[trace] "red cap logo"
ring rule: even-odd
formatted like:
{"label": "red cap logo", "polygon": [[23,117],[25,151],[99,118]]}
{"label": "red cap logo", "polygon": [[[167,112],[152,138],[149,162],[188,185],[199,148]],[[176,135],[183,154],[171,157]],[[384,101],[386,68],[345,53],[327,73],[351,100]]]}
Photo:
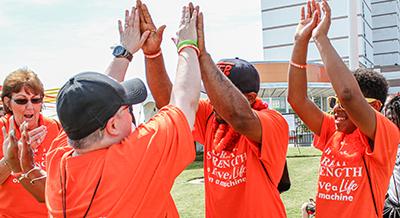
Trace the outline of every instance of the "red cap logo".
{"label": "red cap logo", "polygon": [[215,65],[217,65],[217,68],[218,66],[220,70],[227,76],[229,76],[233,67],[236,64],[229,62],[219,62]]}

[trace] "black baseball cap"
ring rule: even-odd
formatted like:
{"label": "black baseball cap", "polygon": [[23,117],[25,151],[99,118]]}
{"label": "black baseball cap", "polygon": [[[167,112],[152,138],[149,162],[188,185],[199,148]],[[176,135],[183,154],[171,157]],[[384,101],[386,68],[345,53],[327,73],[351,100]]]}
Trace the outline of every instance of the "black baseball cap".
{"label": "black baseball cap", "polygon": [[253,92],[258,93],[260,86],[260,78],[258,73],[256,69],[252,64],[247,61],[237,58],[232,59],[222,59],[216,64],[219,68],[232,82],[242,93],[248,93]]}
{"label": "black baseball cap", "polygon": [[120,83],[112,78],[104,74],[93,72],[84,72],[76,75],[67,81],[61,89],[57,97],[57,114],[62,126],[68,137],[73,140],[79,140],[89,135],[98,129],[104,127],[109,119],[118,111],[121,106],[137,104],[143,102],[147,96],[147,91],[144,83],[139,79],[133,79]]}

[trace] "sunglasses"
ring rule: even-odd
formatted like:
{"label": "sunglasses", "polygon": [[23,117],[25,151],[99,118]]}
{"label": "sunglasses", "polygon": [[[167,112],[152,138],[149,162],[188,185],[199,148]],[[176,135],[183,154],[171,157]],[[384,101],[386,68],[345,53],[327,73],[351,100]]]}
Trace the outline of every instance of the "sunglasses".
{"label": "sunglasses", "polygon": [[43,102],[43,98],[33,98],[29,100],[30,99],[24,99],[26,98],[22,99],[22,98],[20,99],[12,99],[16,104],[20,105],[24,105],[28,103],[29,101],[33,104],[39,104]]}
{"label": "sunglasses", "polygon": [[[329,107],[332,109],[334,108],[336,104],[340,107],[338,108],[344,109],[344,108],[341,104],[339,100],[336,96],[330,96],[327,98]],[[374,98],[365,98],[366,101],[370,104],[374,102],[379,102],[380,106],[382,106],[382,103],[378,100]]]}

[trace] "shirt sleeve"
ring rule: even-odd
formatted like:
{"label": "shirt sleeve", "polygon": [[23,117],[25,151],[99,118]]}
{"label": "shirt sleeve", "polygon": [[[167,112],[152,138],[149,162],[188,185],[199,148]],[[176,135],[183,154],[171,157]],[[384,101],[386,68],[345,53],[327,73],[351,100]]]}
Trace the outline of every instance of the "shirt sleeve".
{"label": "shirt sleeve", "polygon": [[207,122],[213,112],[213,108],[209,102],[209,100],[207,100],[201,99],[199,102],[198,109],[196,114],[196,118],[193,133],[194,140],[204,145],[205,143],[205,136],[206,132]]}
{"label": "shirt sleeve", "polygon": [[[397,150],[399,142],[399,128],[383,115],[377,111],[375,111],[376,117],[376,128],[374,144],[374,149],[372,152],[370,146],[367,147],[366,156],[373,159],[376,163],[383,165],[387,165],[388,161],[394,162],[395,158],[396,158]],[[366,136],[361,139],[367,140]],[[368,142],[364,142],[365,144],[369,144]]]}
{"label": "shirt sleeve", "polygon": [[256,111],[261,123],[262,127],[261,161],[262,161],[273,183],[277,185],[281,179],[283,170],[285,163],[288,146],[289,136],[289,130],[288,125],[286,121],[282,115],[278,112],[274,110],[264,110],[262,111]]}
{"label": "shirt sleeve", "polygon": [[[135,159],[140,158],[140,165],[143,164],[150,171],[164,179],[168,184],[172,186],[174,180],[195,158],[195,146],[191,131],[186,117],[180,109],[174,106],[170,105],[164,107],[146,123],[138,127],[134,134],[133,134],[122,143],[123,147],[122,148],[124,154],[133,154],[132,158]],[[138,157],[138,153],[142,153],[141,157]]]}
{"label": "shirt sleeve", "polygon": [[334,134],[335,130],[336,126],[335,128],[334,118],[332,115],[324,114],[323,122],[321,128],[320,135],[314,134],[314,137],[313,146],[318,149],[322,151],[324,150],[327,143],[331,136]]}

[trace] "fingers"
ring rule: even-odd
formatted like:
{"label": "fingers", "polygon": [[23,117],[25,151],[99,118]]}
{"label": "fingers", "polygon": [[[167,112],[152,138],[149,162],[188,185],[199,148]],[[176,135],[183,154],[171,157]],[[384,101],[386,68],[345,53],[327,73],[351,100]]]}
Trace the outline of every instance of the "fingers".
{"label": "fingers", "polygon": [[135,11],[134,18],[134,22],[133,20],[134,24],[134,29],[138,29],[140,28],[140,24],[139,9],[136,8]]}
{"label": "fingers", "polygon": [[3,145],[2,150],[3,148],[3,154],[6,153],[6,152],[8,148],[8,140],[9,142],[7,132],[5,126],[3,126],[2,129],[3,139],[4,137]]}
{"label": "fingers", "polygon": [[191,1],[188,6],[189,8],[189,12],[192,17],[192,15],[194,10],[194,6]]}
{"label": "fingers", "polygon": [[305,18],[305,10],[304,5],[302,8],[301,6],[300,20],[304,20]]}
{"label": "fingers", "polygon": [[118,26],[119,34],[122,35],[123,33],[123,29],[121,20],[118,20]]}
{"label": "fingers", "polygon": [[146,23],[150,24],[154,26],[153,21],[150,14],[146,4],[143,4],[142,7],[143,16]]}
{"label": "fingers", "polygon": [[129,23],[129,10],[125,10],[125,20],[124,27],[127,28]]}
{"label": "fingers", "polygon": [[131,13],[128,20],[129,22],[128,21],[128,26],[133,27],[134,25],[134,23],[136,15],[136,8],[134,7],[131,8]]}
{"label": "fingers", "polygon": [[28,143],[31,144],[38,144],[38,145],[42,143],[45,138],[47,134],[47,127],[45,126],[40,126],[40,127],[33,129],[35,130],[28,131]]}
{"label": "fingers", "polygon": [[329,5],[326,0],[323,0],[322,3],[322,9],[325,15],[325,17],[329,18],[330,20],[331,14],[331,9]]}
{"label": "fingers", "polygon": [[196,25],[198,13],[198,11],[194,9],[192,16],[190,20],[190,22],[194,24],[195,25]]}
{"label": "fingers", "polygon": [[312,1],[308,0],[307,3],[307,18],[311,18],[312,15],[311,2]]}
{"label": "fingers", "polygon": [[197,28],[198,44],[200,51],[203,51],[205,49],[204,34],[204,25],[203,14],[204,13],[200,12],[197,19]]}
{"label": "fingers", "polygon": [[316,9],[316,4],[315,0],[312,0],[311,3],[311,11],[313,15],[314,13],[314,12]]}
{"label": "fingers", "polygon": [[319,23],[321,16],[321,10],[320,3],[317,3],[316,6],[316,10],[318,14],[317,15],[317,19],[318,17],[317,22],[318,23]]}
{"label": "fingers", "polygon": [[184,14],[185,12],[184,19],[185,24],[190,22],[190,12],[189,7],[185,7],[185,11]]}
{"label": "fingers", "polygon": [[185,5],[182,9],[182,14],[180,24],[180,26],[184,25],[185,21],[184,23],[185,15],[186,7]]}

